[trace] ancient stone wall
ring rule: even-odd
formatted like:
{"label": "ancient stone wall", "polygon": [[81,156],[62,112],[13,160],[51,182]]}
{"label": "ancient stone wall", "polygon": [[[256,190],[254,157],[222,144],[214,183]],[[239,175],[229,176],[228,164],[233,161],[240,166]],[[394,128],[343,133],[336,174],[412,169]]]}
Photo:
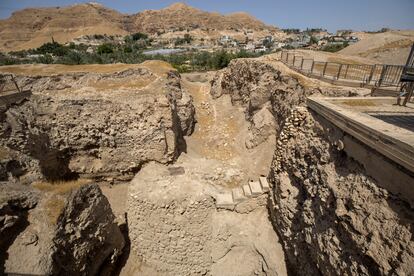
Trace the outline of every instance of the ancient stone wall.
{"label": "ancient stone wall", "polygon": [[266,202],[266,196],[258,195],[233,204],[232,208],[222,203],[221,198],[227,192],[231,198],[232,189],[219,190],[207,179],[212,179],[213,175],[208,174],[208,165],[195,172],[181,170],[180,174],[171,173],[168,167],[151,163],[141,170],[133,180],[129,189],[128,202],[128,219],[132,253],[140,258],[145,264],[153,269],[153,274],[172,275],[286,275],[286,269],[282,250],[272,226],[267,217]]}

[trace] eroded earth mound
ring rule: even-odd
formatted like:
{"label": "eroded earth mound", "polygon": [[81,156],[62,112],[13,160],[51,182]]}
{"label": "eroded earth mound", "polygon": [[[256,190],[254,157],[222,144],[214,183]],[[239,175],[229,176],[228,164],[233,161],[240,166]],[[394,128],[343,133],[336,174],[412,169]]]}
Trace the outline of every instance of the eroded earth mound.
{"label": "eroded earth mound", "polygon": [[300,275],[413,275],[414,249],[412,225],[414,220],[414,214],[409,202],[385,190],[366,170],[360,163],[348,156],[338,144],[334,126],[307,109],[305,103],[305,96],[312,95],[349,96],[350,88],[338,87],[331,89],[324,84],[315,89],[313,84],[291,72],[283,66],[268,59],[255,61],[245,60],[234,60],[228,68],[218,74],[213,82],[213,95],[229,94],[234,102],[242,104],[246,109],[246,118],[250,120],[253,129],[257,129],[255,117],[265,107],[272,113],[275,120],[277,143],[270,173],[268,177],[273,186],[268,206],[275,229],[278,233],[285,250],[287,260],[292,271]]}
{"label": "eroded earth mound", "polygon": [[0,115],[1,140],[0,145],[4,156],[1,168],[8,171],[0,173],[2,180],[16,178],[23,182],[29,182],[41,178],[56,180],[74,177],[92,178],[110,181],[131,179],[144,163],[151,161],[169,163],[175,160],[181,151],[185,150],[185,142],[183,136],[191,134],[194,126],[194,110],[191,97],[181,88],[180,77],[169,65],[161,62],[148,62],[144,65],[118,72],[104,73],[91,72],[87,73],[79,72],[63,73],[47,76],[17,76],[19,84],[26,89],[31,89],[33,94],[29,99],[21,103],[7,107]]}

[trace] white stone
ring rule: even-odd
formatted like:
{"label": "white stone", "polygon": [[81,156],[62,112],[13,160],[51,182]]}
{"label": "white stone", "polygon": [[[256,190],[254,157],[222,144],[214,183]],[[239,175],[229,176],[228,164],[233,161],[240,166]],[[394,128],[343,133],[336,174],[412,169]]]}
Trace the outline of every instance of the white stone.
{"label": "white stone", "polygon": [[267,177],[261,177],[260,176],[259,181],[264,192],[266,192],[270,191],[270,186],[266,178]]}
{"label": "white stone", "polygon": [[232,209],[234,208],[234,204],[232,194],[230,193],[224,193],[222,194],[218,194],[216,197],[216,207],[219,208],[228,209]]}
{"label": "white stone", "polygon": [[243,188],[242,186],[244,194],[247,198],[251,198],[252,197],[252,193],[250,189],[249,185],[243,185]]}
{"label": "white stone", "polygon": [[250,189],[252,193],[252,195],[253,197],[261,195],[263,192],[263,191],[259,182],[257,181],[250,181],[249,184]]}
{"label": "white stone", "polygon": [[241,202],[247,198],[244,196],[243,189],[239,187],[237,188],[235,188],[232,190],[233,200],[236,203]]}

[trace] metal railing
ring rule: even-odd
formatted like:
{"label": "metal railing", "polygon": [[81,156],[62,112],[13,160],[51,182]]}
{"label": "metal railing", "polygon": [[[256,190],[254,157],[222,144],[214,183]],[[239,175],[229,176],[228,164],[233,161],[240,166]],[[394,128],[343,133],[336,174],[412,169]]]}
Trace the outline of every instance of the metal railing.
{"label": "metal railing", "polygon": [[16,80],[12,74],[0,74],[0,95],[1,93],[14,92],[22,92],[22,91],[18,85]]}
{"label": "metal railing", "polygon": [[349,83],[358,84],[362,86],[383,87],[391,88],[397,90],[401,90],[402,84],[400,80],[405,66],[401,65],[389,65],[377,64],[373,65],[363,64],[345,64],[334,62],[328,62],[316,61],[313,59],[305,58],[302,56],[290,51],[282,51],[281,56],[281,61],[288,66],[305,74],[316,77],[336,81],[348,81]]}

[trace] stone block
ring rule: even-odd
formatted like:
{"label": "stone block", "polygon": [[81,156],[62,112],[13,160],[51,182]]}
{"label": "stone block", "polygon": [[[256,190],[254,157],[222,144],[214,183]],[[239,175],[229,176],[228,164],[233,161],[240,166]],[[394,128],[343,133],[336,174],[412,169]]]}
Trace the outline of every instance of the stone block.
{"label": "stone block", "polygon": [[243,185],[243,188],[242,186],[244,194],[247,198],[251,198],[252,197],[252,193],[250,188],[249,185]]}
{"label": "stone block", "polygon": [[270,186],[268,182],[266,177],[260,177],[259,180],[260,183],[263,191],[265,192],[269,192],[270,190]]}
{"label": "stone block", "polygon": [[236,204],[237,203],[241,202],[247,198],[244,195],[243,189],[239,187],[237,188],[235,188],[232,190],[233,200]]}
{"label": "stone block", "polygon": [[221,194],[218,194],[216,197],[216,206],[217,208],[228,209],[232,210],[233,209],[235,204],[231,193],[225,193]]}
{"label": "stone block", "polygon": [[249,184],[250,189],[252,193],[252,196],[255,197],[259,196],[259,195],[263,194],[263,191],[261,186],[259,182],[257,181],[250,181]]}

